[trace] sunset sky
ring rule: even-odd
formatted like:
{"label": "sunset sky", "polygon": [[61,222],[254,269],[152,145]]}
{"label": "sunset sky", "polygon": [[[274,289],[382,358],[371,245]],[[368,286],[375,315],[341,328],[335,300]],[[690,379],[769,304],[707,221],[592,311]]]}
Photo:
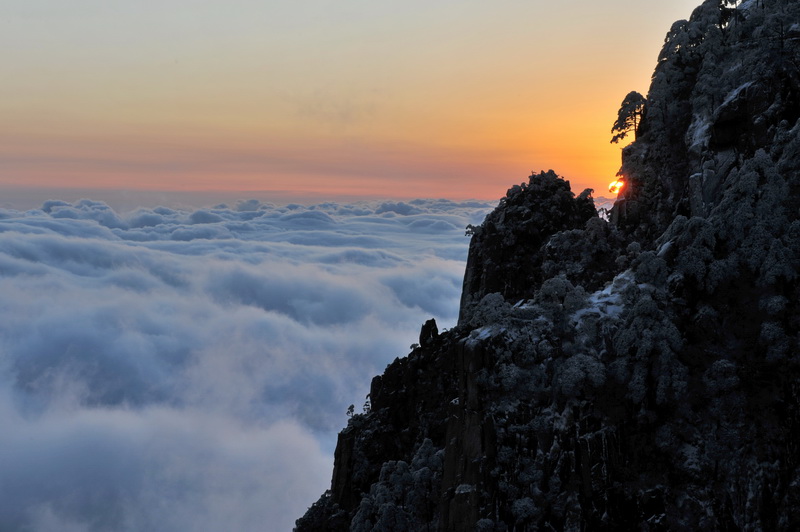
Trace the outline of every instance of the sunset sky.
{"label": "sunset sky", "polygon": [[127,2],[100,0],[0,0],[0,187],[4,195],[21,188],[56,190],[74,188],[102,191],[172,191],[215,194],[252,193],[278,201],[318,201],[327,199],[430,197],[496,199],[531,172],[551,168],[572,181],[574,190],[593,186],[601,196],[619,167],[619,145],[609,144],[611,127],[621,100],[630,89],[645,93],[664,36],[674,20],[688,17],[700,0],[548,0],[435,0],[293,0],[170,0]]}

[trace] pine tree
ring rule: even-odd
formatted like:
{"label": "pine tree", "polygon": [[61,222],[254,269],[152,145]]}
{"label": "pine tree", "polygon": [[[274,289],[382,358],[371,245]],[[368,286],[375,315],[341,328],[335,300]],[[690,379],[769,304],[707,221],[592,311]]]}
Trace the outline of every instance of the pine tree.
{"label": "pine tree", "polygon": [[645,97],[635,91],[631,91],[624,99],[619,110],[617,119],[612,128],[611,132],[616,133],[612,138],[611,143],[616,143],[620,140],[626,137],[629,132],[633,131],[635,136],[638,136],[638,131],[644,111],[646,101]]}

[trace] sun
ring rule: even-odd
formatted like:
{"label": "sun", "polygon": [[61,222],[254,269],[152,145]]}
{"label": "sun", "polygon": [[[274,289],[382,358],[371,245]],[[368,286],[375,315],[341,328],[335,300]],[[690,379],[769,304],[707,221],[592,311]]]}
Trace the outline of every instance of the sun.
{"label": "sun", "polygon": [[618,194],[623,188],[625,184],[626,183],[622,180],[615,180],[614,182],[610,183],[609,187],[609,191],[613,194]]}

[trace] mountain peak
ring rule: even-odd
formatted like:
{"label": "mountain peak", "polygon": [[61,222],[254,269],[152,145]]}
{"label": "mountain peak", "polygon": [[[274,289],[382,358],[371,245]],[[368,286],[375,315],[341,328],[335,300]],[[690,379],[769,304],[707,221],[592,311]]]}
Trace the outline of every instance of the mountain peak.
{"label": "mountain peak", "polygon": [[480,226],[471,228],[472,237],[464,281],[459,323],[463,322],[475,304],[489,293],[500,293],[504,299],[514,302],[531,298],[547,275],[541,268],[545,261],[552,260],[553,248],[545,249],[545,244],[557,233],[582,229],[588,220],[598,216],[588,189],[576,198],[570,189],[569,182],[562,179],[551,170],[531,175],[528,182],[510,188],[496,210],[488,215]]}
{"label": "mountain peak", "polygon": [[297,530],[482,530],[800,530],[800,242],[800,3],[749,0],[738,4],[709,0],[669,31],[654,74],[636,141],[624,149],[621,175],[626,185],[606,221],[594,212],[590,191],[576,196],[554,172],[544,172],[513,188],[481,225],[473,228],[459,323],[393,363],[371,384],[371,411],[353,417],[338,439],[332,489],[297,522]]}

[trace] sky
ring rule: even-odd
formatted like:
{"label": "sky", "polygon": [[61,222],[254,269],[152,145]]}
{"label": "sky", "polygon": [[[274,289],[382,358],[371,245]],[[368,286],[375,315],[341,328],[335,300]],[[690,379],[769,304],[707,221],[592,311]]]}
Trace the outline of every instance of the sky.
{"label": "sky", "polygon": [[481,222],[491,204],[442,200],[277,206],[250,200],[203,209],[181,210],[159,207],[120,214],[101,201],[84,200],[73,203],[54,201],[24,212],[0,208],[0,519],[0,530],[43,532],[178,532],[285,532],[330,485],[336,435],[346,424],[349,404],[361,413],[372,377],[418,342],[421,323],[433,316],[442,330],[456,324],[467,245],[464,227]]}
{"label": "sky", "polygon": [[378,0],[226,0],[143,0],[136,2],[97,0],[0,0],[0,191],[8,207],[57,193],[98,198],[124,192],[144,199],[142,192],[228,199],[242,196],[304,203],[365,198],[406,199],[416,197],[496,200],[531,173],[551,168],[571,181],[574,189],[590,187],[603,192],[619,168],[619,145],[610,144],[610,130],[623,97],[632,89],[645,93],[664,36],[674,20],[688,17],[700,0],[497,0]]}

